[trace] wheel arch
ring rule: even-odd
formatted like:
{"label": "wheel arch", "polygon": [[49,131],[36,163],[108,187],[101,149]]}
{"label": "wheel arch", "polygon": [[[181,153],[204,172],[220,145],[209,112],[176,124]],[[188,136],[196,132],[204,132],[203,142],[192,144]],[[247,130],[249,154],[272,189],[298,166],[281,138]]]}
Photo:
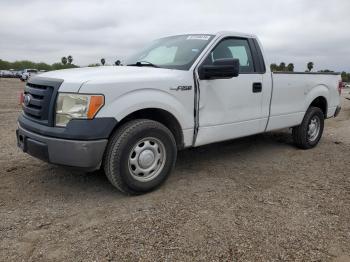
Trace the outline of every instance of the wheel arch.
{"label": "wheel arch", "polygon": [[173,114],[166,110],[158,108],[143,108],[130,113],[123,118],[118,123],[115,128],[116,129],[128,122],[135,119],[147,119],[156,121],[162,124],[168,128],[174,136],[178,149],[184,149],[184,137],[182,129],[179,121]]}
{"label": "wheel arch", "polygon": [[329,105],[328,100],[330,95],[330,91],[328,87],[325,85],[318,85],[311,89],[307,94],[305,101],[306,102],[305,111],[312,106],[317,107],[321,109],[323,113],[325,118],[327,118],[328,106]]}
{"label": "wheel arch", "polygon": [[327,118],[328,107],[328,103],[326,98],[323,96],[318,96],[311,102],[308,108],[311,107],[317,107],[321,109],[324,115],[324,118]]}

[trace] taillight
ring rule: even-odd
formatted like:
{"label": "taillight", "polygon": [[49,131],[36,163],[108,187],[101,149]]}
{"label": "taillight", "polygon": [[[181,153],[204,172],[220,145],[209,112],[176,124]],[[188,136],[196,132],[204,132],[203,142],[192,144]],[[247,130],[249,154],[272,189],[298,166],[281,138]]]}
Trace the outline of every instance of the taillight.
{"label": "taillight", "polygon": [[339,95],[341,95],[343,84],[342,80],[341,82],[340,80],[338,84],[338,89]]}

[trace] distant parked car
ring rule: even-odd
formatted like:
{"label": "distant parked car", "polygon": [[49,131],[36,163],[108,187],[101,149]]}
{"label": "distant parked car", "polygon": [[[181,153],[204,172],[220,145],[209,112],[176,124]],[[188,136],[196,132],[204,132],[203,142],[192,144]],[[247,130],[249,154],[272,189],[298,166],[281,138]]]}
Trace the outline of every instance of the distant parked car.
{"label": "distant parked car", "polygon": [[22,81],[26,81],[32,76],[38,74],[38,70],[34,69],[24,69],[22,75],[21,74],[21,79]]}
{"label": "distant parked car", "polygon": [[345,83],[345,87],[344,85],[345,88],[350,88],[350,83]]}
{"label": "distant parked car", "polygon": [[17,78],[21,78],[23,71],[21,70],[17,70],[19,71],[15,71],[15,77]]}
{"label": "distant parked car", "polygon": [[23,72],[22,70],[18,70],[10,69],[9,72],[10,72],[9,77],[14,78],[20,78]]}
{"label": "distant parked car", "polygon": [[15,77],[14,73],[12,71],[6,70],[1,70],[0,76],[4,78],[11,78]]}

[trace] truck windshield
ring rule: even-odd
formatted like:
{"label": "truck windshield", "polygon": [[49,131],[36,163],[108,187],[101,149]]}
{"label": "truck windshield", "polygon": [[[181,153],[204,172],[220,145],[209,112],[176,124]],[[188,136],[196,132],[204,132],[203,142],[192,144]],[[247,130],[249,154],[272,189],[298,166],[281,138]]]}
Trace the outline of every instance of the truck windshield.
{"label": "truck windshield", "polygon": [[210,35],[192,34],[194,35],[181,35],[168,37],[159,39],[153,42],[147,47],[140,52],[126,59],[126,65],[131,66],[149,66],[172,69],[184,70],[188,70],[214,36]]}

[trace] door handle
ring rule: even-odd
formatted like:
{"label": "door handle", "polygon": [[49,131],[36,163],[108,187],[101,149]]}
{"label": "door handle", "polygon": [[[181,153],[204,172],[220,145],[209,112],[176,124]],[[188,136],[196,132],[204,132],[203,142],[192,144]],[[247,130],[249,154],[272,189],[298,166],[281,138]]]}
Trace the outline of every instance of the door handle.
{"label": "door handle", "polygon": [[253,83],[253,88],[252,89],[253,93],[257,93],[262,92],[262,83]]}

